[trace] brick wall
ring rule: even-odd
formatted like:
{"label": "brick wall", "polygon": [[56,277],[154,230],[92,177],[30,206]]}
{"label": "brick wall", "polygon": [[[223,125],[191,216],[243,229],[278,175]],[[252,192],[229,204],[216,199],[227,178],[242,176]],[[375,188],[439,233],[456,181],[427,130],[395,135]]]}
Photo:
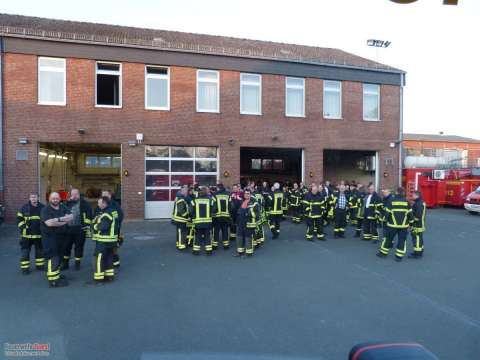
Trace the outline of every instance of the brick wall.
{"label": "brick wall", "polygon": [[[306,118],[285,118],[285,81],[283,76],[262,75],[262,116],[239,115],[239,72],[220,71],[220,114],[195,112],[196,87],[196,68],[171,67],[171,111],[144,110],[144,65],[137,63],[123,63],[122,75],[123,109],[94,108],[95,60],[67,59],[67,106],[49,106],[37,105],[37,56],[7,53],[5,57],[4,70],[5,100],[5,199],[10,217],[16,208],[24,202],[29,191],[38,190],[37,148],[39,142],[112,143],[122,143],[122,168],[129,171],[129,177],[122,176],[123,203],[128,218],[143,218],[144,206],[144,146],[130,147],[127,141],[134,140],[136,133],[144,133],[145,144],[219,146],[221,180],[227,185],[240,179],[240,146],[292,147],[305,149],[305,172],[307,182],[323,180],[323,149],[375,150],[380,152],[380,169],[382,186],[394,187],[398,182],[398,148],[390,149],[389,144],[399,138],[399,86],[381,85],[381,122],[367,122],[362,120],[362,83],[344,81],[342,86],[343,120],[325,120],[322,115],[323,80],[307,78],[306,83]],[[29,161],[15,161],[15,152],[19,149],[29,150]],[[31,142],[26,145],[18,145],[18,138],[26,136]],[[387,157],[393,158],[393,165],[384,165]],[[87,129],[84,135],[77,134],[79,128]],[[223,178],[223,171],[228,171],[231,177]],[[234,144],[230,145],[228,139],[234,139]],[[278,140],[271,140],[274,134]]]}

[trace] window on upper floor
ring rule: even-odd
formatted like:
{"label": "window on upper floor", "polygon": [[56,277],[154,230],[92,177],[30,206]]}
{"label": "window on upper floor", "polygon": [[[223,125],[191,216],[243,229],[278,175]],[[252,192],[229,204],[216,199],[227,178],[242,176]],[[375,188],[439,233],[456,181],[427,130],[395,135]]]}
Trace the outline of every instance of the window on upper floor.
{"label": "window on upper floor", "polygon": [[286,77],[286,89],[285,112],[286,116],[293,117],[305,117],[305,80],[302,78],[298,78]]}
{"label": "window on upper floor", "polygon": [[376,121],[380,120],[379,116],[380,112],[380,86],[376,84],[363,84],[363,119],[370,121]]}
{"label": "window on upper floor", "polygon": [[169,69],[164,67],[150,66],[145,66],[145,108],[153,110],[169,110],[170,105],[169,82]]}
{"label": "window on upper floor", "polygon": [[197,112],[219,112],[219,72],[210,70],[197,70],[197,100],[196,102]]}
{"label": "window on upper floor", "polygon": [[250,115],[261,115],[261,75],[253,74],[240,74],[240,113]]}
{"label": "window on upper floor", "polygon": [[121,71],[121,64],[117,63],[101,62],[96,62],[96,106],[101,107],[122,107],[122,94]]}
{"label": "window on upper floor", "polygon": [[323,109],[323,117],[329,119],[340,119],[342,116],[342,103],[341,99],[342,95],[342,87],[340,81],[324,81],[324,86]]}
{"label": "window on upper floor", "polygon": [[66,63],[65,59],[44,57],[38,57],[38,104],[47,105],[66,105]]}

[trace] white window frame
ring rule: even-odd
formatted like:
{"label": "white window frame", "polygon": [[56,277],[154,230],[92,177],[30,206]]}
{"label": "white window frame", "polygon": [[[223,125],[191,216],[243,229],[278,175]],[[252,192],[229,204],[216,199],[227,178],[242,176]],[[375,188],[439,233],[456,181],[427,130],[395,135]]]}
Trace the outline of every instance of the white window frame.
{"label": "white window frame", "polygon": [[[102,108],[122,108],[123,101],[122,80],[122,63],[105,61],[96,61],[95,66],[95,107]],[[115,75],[119,75],[119,105],[109,105],[97,104],[97,74]],[[119,72],[110,70],[98,70],[98,64],[106,64],[119,65]]]}
{"label": "white window frame", "polygon": [[[305,82],[305,78],[293,77],[286,77],[285,80],[285,116],[290,117],[294,117],[305,118],[306,114],[305,113],[305,103],[306,99]],[[288,89],[301,89],[303,92],[303,98],[302,115],[294,114],[290,114],[287,112],[288,94]],[[302,80],[303,84],[302,86],[294,85],[288,85],[288,81],[289,79],[298,80]]]}
{"label": "white window frame", "polygon": [[[342,106],[342,81],[332,80],[324,80],[323,87],[323,118],[326,119],[334,119],[341,120],[343,115]],[[325,114],[325,100],[326,96],[325,95],[327,91],[327,87],[329,92],[334,92],[339,93],[340,102],[339,106],[340,106],[339,116],[329,116]],[[332,88],[327,86],[327,83],[336,83],[340,84],[339,89]]]}
{"label": "white window frame", "polygon": [[[157,110],[170,111],[170,68],[165,66],[145,65],[145,109],[150,110]],[[167,79],[167,107],[152,106],[148,106],[147,100],[148,98],[147,82],[148,78],[155,79]],[[167,69],[167,75],[161,74],[148,74],[147,69],[150,68]]]}
{"label": "white window frame", "polygon": [[[66,106],[66,80],[67,76],[66,67],[66,58],[46,57],[38,57],[37,62],[37,104],[40,105]],[[59,61],[63,62],[63,70],[59,70],[58,68],[42,67],[45,71],[54,72],[64,72],[64,87],[63,89],[64,93],[64,97],[63,101],[59,102],[53,101],[40,101],[40,76],[41,68],[40,63],[41,59],[47,59],[52,60]]]}
{"label": "white window frame", "polygon": [[[376,122],[381,120],[380,112],[381,108],[381,88],[380,84],[364,83],[362,85],[362,117],[364,121],[372,121]],[[366,118],[365,115],[365,96],[366,94],[370,95],[374,95],[374,93],[365,90],[365,85],[372,85],[377,86],[378,90],[377,96],[378,106],[378,117],[376,118]]]}
{"label": "white window frame", "polygon": [[[246,73],[240,73],[240,114],[245,115],[262,115],[262,77],[260,74]],[[243,94],[242,85],[257,86],[258,86],[259,90],[259,112],[251,112],[242,110],[243,96]],[[247,80],[242,80],[243,75],[250,76],[257,76],[258,78],[258,83],[249,81]]]}
{"label": "white window frame", "polygon": [[[216,70],[197,69],[196,78],[196,112],[216,113],[220,113],[220,72]],[[199,73],[202,73],[200,72],[215,73],[217,77],[217,80],[215,81],[207,79],[207,80],[202,79],[201,83],[202,82],[216,83],[217,87],[217,99],[216,110],[204,109],[200,109],[199,106]]]}

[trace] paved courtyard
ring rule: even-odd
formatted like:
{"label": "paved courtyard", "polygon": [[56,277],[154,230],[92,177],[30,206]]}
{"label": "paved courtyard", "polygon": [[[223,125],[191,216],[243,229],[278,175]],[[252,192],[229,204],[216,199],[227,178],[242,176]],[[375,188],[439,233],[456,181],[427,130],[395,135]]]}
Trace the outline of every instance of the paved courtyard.
{"label": "paved courtyard", "polygon": [[[480,358],[480,260],[480,217],[453,208],[429,211],[425,259],[395,263],[392,255],[386,260],[377,258],[375,245],[355,239],[351,227],[346,239],[333,239],[331,227],[327,229],[328,241],[311,243],[304,240],[305,225],[283,224],[280,240],[271,240],[250,259],[232,258],[232,251],[219,250],[211,257],[179,253],[174,246],[174,228],[166,221],[127,222],[125,226],[126,242],[121,250],[122,266],[114,283],[98,287],[91,285],[92,271],[91,256],[87,257],[82,271],[66,271],[72,285],[66,288],[49,289],[43,273],[37,272],[22,277],[18,269],[19,246],[13,225],[0,226],[0,343],[49,343],[51,347],[50,359],[88,360],[101,359],[191,359],[193,354],[202,359],[289,358],[346,360],[349,349],[357,342],[376,340],[420,342],[442,359],[468,360]],[[94,249],[90,241],[85,252],[90,255]],[[1,348],[0,358],[5,355]]]}

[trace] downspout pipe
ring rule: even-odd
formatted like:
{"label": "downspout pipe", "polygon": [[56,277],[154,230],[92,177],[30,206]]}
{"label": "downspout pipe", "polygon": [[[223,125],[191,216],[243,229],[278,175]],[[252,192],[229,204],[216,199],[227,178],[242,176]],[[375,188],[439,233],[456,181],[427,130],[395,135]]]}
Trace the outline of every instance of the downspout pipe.
{"label": "downspout pipe", "polygon": [[403,108],[404,106],[404,101],[403,99],[404,95],[405,77],[405,73],[401,74],[400,95],[400,108],[399,131],[399,137],[398,141],[399,151],[398,176],[399,174],[398,181],[398,186],[401,188],[402,184],[403,156],[403,128],[404,118],[403,120],[404,112]]}
{"label": "downspout pipe", "polygon": [[0,37],[0,191],[4,191],[4,187],[3,156],[3,144],[4,144],[3,140],[4,116],[3,118],[4,113],[3,100],[4,99],[3,92],[3,72],[4,50],[4,41],[3,37]]}

